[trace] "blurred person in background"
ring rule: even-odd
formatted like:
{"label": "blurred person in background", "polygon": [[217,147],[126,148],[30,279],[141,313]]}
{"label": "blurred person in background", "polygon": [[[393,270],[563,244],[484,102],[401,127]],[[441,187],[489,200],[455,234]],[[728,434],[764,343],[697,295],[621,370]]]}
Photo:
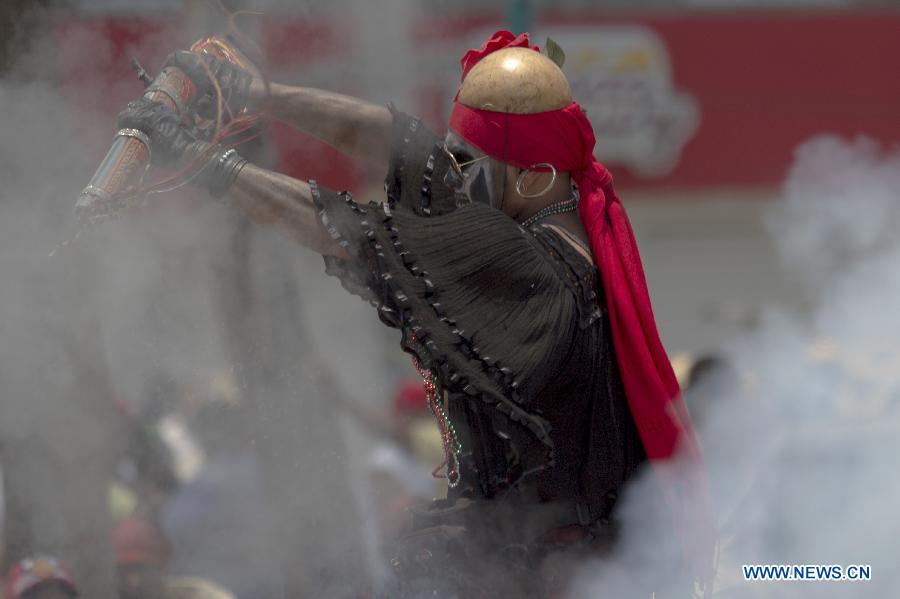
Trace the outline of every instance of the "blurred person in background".
{"label": "blurred person in background", "polygon": [[154,434],[166,447],[177,482],[181,484],[188,482],[195,477],[203,462],[203,453],[189,426],[189,421],[195,411],[202,406],[204,400],[196,398],[205,394],[195,392],[193,385],[160,371],[152,374],[145,386],[145,399],[140,415],[140,420],[153,429]]}
{"label": "blurred person in background", "polygon": [[277,561],[271,558],[271,539],[275,538],[272,527],[277,525],[271,518],[260,465],[253,442],[251,418],[234,382],[226,373],[212,379],[206,388],[196,394],[196,411],[189,417],[188,426],[202,449],[204,460],[195,477],[183,485],[172,497],[163,510],[161,521],[173,551],[168,570],[174,574],[204,577],[227,588],[240,599],[262,599],[279,595],[282,589],[282,580]]}
{"label": "blurred person in background", "polygon": [[136,517],[123,520],[115,526],[112,534],[116,565],[116,576],[119,599],[234,599],[233,595],[217,585],[200,578],[167,575],[166,570],[171,558],[172,550],[160,527],[149,519]]}
{"label": "blurred person in background", "polygon": [[164,589],[164,572],[171,555],[171,547],[159,527],[151,519],[132,517],[120,521],[113,528],[112,537],[116,567],[116,579],[120,599],[163,599],[166,595]]}
{"label": "blurred person in background", "polygon": [[[489,597],[556,596],[565,588],[572,567],[587,556],[607,555],[617,536],[612,511],[622,487],[648,456],[657,462],[661,481],[692,563],[689,578],[710,579],[713,537],[698,447],[673,371],[658,336],[634,238],[608,171],[593,158],[594,135],[560,68],[561,52],[549,50],[556,62],[523,37],[499,31],[479,49],[464,53],[463,74],[446,138],[442,139],[405,113],[325,91],[277,85],[267,86],[234,68],[190,53],[174,53],[169,62],[189,74],[208,101],[213,91],[234,114],[250,103],[351,155],[388,167],[386,203],[359,205],[349,196],[256,167],[231,149],[211,147],[167,108],[142,98],[120,115],[119,126],[145,132],[155,164],[170,167],[191,163],[200,152],[215,152],[191,180],[246,211],[255,221],[280,227],[301,243],[324,255],[328,273],[339,277],[346,288],[377,305],[381,321],[403,331],[401,344],[422,374],[442,438],[448,494],[414,516],[413,531],[399,542],[391,562],[399,578],[392,596]],[[635,581],[635,591],[649,596],[655,581]]]}
{"label": "blurred person in background", "polygon": [[115,457],[114,486],[112,492],[113,518],[117,519],[137,510],[151,517],[155,516],[178,486],[178,481],[170,452],[157,432],[155,421],[146,419],[135,413],[127,399],[117,395],[113,399],[116,417],[114,438],[118,453]]}
{"label": "blurred person in background", "polygon": [[424,500],[428,500],[446,493],[446,484],[438,475],[434,467],[441,463],[442,453],[441,438],[435,426],[422,380],[406,380],[397,386],[391,402],[391,409],[386,419],[381,413],[361,412],[362,404],[355,401],[351,411],[370,433],[375,434],[376,440],[368,459],[372,487],[379,508],[381,529],[384,538],[393,539],[403,528],[407,511]]}
{"label": "blurred person in background", "polygon": [[740,392],[740,376],[732,362],[722,354],[714,353],[700,355],[691,366],[688,375],[688,381],[685,391],[685,397],[692,416],[697,426],[701,429],[716,404],[720,404],[735,400]]}
{"label": "blurred person in background", "polygon": [[[441,438],[434,424],[434,416],[429,405],[427,393],[421,380],[412,379],[403,381],[395,390],[392,400],[390,415],[397,431],[394,437],[397,447],[405,453],[412,461],[421,465],[432,465],[428,470],[433,470],[433,464],[439,463],[443,455]],[[445,490],[446,484],[442,484],[441,488]]]}
{"label": "blurred person in background", "polygon": [[6,599],[71,599],[78,596],[78,590],[71,572],[68,567],[55,558],[43,556],[38,556],[23,559],[13,565],[7,576],[5,588]]}

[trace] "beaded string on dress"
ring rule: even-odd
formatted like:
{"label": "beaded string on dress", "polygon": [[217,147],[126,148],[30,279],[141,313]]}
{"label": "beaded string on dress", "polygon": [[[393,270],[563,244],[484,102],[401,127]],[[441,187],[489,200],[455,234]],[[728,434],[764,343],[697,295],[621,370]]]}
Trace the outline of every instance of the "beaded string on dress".
{"label": "beaded string on dress", "polygon": [[[436,478],[447,478],[448,486],[452,488],[458,484],[460,479],[459,463],[458,456],[462,449],[456,430],[444,408],[437,390],[437,378],[433,371],[424,369],[417,358],[413,357],[412,362],[418,373],[422,377],[428,404],[436,420],[440,433],[445,459],[433,470],[432,475]],[[440,474],[440,469],[446,467],[446,474]],[[412,344],[416,343],[415,335],[412,335]]]}

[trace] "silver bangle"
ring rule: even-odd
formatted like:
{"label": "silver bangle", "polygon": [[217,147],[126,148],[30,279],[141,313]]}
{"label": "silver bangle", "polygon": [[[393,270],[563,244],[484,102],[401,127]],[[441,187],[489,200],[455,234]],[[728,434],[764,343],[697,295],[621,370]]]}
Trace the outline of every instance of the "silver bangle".
{"label": "silver bangle", "polygon": [[124,128],[119,130],[116,134],[116,136],[132,137],[137,139],[141,141],[146,147],[150,152],[151,146],[150,138],[143,132],[137,129],[129,128]]}
{"label": "silver bangle", "polygon": [[111,195],[104,190],[96,186],[92,185],[89,185],[83,189],[80,195],[93,195],[98,197],[103,200],[107,201],[111,199]]}
{"label": "silver bangle", "polygon": [[231,155],[236,154],[236,150],[234,148],[230,148],[224,152],[220,155],[218,161],[218,165],[221,166],[226,162]]}

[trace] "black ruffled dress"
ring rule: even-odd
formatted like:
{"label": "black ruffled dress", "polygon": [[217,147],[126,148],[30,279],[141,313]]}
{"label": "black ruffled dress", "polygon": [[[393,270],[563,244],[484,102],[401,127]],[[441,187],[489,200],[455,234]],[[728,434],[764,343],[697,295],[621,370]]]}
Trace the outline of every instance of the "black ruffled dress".
{"label": "black ruffled dress", "polygon": [[[536,224],[527,230],[503,213],[482,204],[460,204],[442,180],[448,166],[439,138],[415,119],[395,111],[392,164],[386,181],[387,203],[359,205],[347,193],[334,193],[312,185],[323,224],[353,259],[326,258],[327,272],[340,278],[345,288],[371,302],[384,323],[402,331],[401,348],[414,356],[422,368],[432,372],[457,443],[459,479],[443,504],[451,507],[462,499],[493,514],[498,505],[508,506],[513,526],[497,526],[491,533],[492,544],[527,543],[554,526],[595,523],[608,517],[620,486],[646,457],[626,403],[612,347],[610,328],[596,267],[552,228]],[[537,526],[524,526],[522,518],[537,513]]]}

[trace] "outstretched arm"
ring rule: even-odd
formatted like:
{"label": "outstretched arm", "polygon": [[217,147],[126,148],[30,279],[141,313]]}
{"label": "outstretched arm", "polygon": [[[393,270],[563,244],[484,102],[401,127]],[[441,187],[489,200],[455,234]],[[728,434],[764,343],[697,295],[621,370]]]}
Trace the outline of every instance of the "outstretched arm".
{"label": "outstretched arm", "polygon": [[299,243],[321,254],[344,257],[348,256],[343,248],[329,235],[320,222],[309,184],[291,177],[264,169],[248,163],[240,170],[226,196],[227,200],[236,205],[256,223],[275,227]]}
{"label": "outstretched arm", "polygon": [[[142,98],[132,103],[119,115],[118,124],[120,128],[134,129],[143,132],[154,164],[170,169],[189,165],[197,170],[189,177],[192,182],[207,189],[213,197],[226,198],[235,204],[257,223],[275,226],[300,243],[324,255],[347,257],[347,253],[328,233],[319,220],[318,211],[310,184],[252,165],[233,149],[211,145],[199,137],[197,130],[184,124],[181,116],[162,104]],[[192,165],[200,159],[204,163],[197,168]]]}
{"label": "outstretched arm", "polygon": [[[209,118],[216,103],[218,93],[232,113],[237,113],[246,106],[255,111],[261,111],[311,135],[352,157],[386,168],[389,162],[393,116],[386,107],[349,96],[317,89],[271,83],[267,89],[262,80],[254,77],[249,72],[209,56],[185,51],[176,51],[168,59],[166,64],[175,66],[187,74],[200,91],[196,102],[199,112],[206,111]],[[210,74],[215,78],[217,86],[211,85]]]}
{"label": "outstretched arm", "polygon": [[354,158],[368,162],[383,168],[387,168],[390,156],[392,116],[388,108],[353,97],[318,89],[270,83],[268,96],[261,81],[255,79],[250,88],[250,106],[259,109],[276,119],[303,131]]}

